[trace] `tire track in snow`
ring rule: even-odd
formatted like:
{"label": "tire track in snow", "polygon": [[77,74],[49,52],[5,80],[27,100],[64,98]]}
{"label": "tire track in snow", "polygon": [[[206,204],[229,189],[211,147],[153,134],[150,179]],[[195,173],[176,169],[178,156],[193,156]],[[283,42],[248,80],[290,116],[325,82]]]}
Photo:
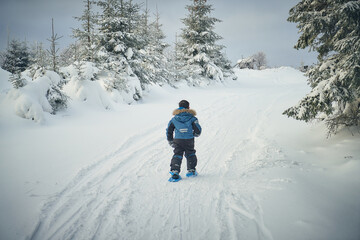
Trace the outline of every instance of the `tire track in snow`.
{"label": "tire track in snow", "polygon": [[[271,232],[266,226],[263,217],[263,213],[259,198],[252,192],[256,189],[266,189],[267,183],[254,177],[261,169],[269,167],[282,166],[284,164],[284,156],[274,140],[266,139],[263,133],[267,123],[269,123],[270,114],[274,104],[283,96],[275,96],[270,102],[266,104],[264,109],[257,109],[251,119],[256,119],[243,138],[232,153],[232,156],[226,160],[225,168],[227,173],[223,175],[223,182],[228,186],[224,189],[223,196],[224,200],[222,206],[222,211],[227,212],[227,216],[222,218],[228,223],[224,227],[222,239],[259,239],[264,239],[273,240]],[[235,168],[238,172],[233,172]]]}
{"label": "tire track in snow", "polygon": [[208,158],[199,160],[199,172],[208,172],[208,165],[216,167],[218,162],[231,156],[234,146],[233,140],[238,137],[232,138],[234,134],[241,136],[241,128],[236,127],[236,120],[239,121],[250,116],[245,116],[245,114],[239,114],[240,109],[236,109],[237,102],[241,102],[248,98],[253,97],[253,93],[250,94],[242,95],[231,94],[230,96],[215,99],[211,105],[212,107],[203,111],[201,117],[205,119],[203,126],[204,129],[201,138],[201,143],[199,147],[199,154],[205,153]]}
{"label": "tire track in snow", "polygon": [[[86,229],[82,231],[84,225],[90,221],[92,225],[98,225],[103,222],[110,212],[114,210],[114,206],[119,205],[124,207],[117,209],[119,215],[125,215],[131,203],[131,197],[133,193],[126,178],[136,165],[131,162],[137,160],[136,156],[147,155],[148,149],[155,145],[161,145],[161,140],[159,136],[153,141],[153,133],[157,131],[164,124],[161,124],[143,133],[135,135],[123,143],[118,149],[107,155],[92,165],[80,171],[71,183],[61,192],[55,196],[45,205],[37,227],[34,231],[30,239],[61,239],[69,237],[82,236],[90,236],[93,229],[98,229],[93,234],[95,238],[102,226]],[[121,223],[121,217],[116,220]],[[95,211],[96,218],[92,217]]]}

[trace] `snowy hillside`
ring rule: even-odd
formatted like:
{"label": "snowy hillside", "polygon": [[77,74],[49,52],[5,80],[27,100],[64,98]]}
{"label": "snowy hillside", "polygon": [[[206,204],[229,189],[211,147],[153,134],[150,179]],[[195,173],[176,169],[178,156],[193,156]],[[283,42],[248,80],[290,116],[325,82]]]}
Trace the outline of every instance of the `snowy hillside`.
{"label": "snowy hillside", "polygon": [[[111,102],[115,98],[104,99],[99,87],[90,82],[88,87],[76,92],[76,84],[66,86],[68,93],[74,93],[68,109],[55,115],[47,115],[44,122],[38,123],[18,117],[11,105],[13,99],[6,94],[11,86],[6,80],[6,71],[0,74],[0,239],[200,239],[262,239],[266,240],[311,239],[335,240],[340,239],[355,240],[360,239],[360,138],[357,129],[345,130],[330,139],[326,139],[326,129],[320,124],[308,124],[290,119],[281,114],[286,108],[293,105],[309,91],[305,77],[297,70],[285,67],[260,71],[248,70],[236,70],[237,80],[202,88],[189,88],[185,84],[176,88],[153,86],[139,103],[130,105]],[[182,172],[184,179],[176,184],[167,182],[172,150],[166,141],[165,130],[174,110],[181,99],[187,99],[195,111],[204,132],[196,141],[199,177],[185,179],[186,161],[183,161]],[[99,93],[90,101],[85,102],[75,99],[83,94]],[[111,109],[103,108],[104,103],[111,103]]]}

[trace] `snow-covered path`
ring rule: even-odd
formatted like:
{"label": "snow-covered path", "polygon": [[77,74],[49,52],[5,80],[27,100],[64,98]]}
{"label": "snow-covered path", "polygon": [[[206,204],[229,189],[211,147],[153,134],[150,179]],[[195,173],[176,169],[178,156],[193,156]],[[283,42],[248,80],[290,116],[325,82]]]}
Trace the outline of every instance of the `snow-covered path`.
{"label": "snow-covered path", "polygon": [[[360,143],[359,138],[352,139],[346,136],[335,142],[320,143],[319,139],[324,139],[324,135],[306,139],[312,131],[309,126],[282,116],[281,112],[300,98],[306,90],[301,73],[290,69],[270,71],[266,74],[257,71],[245,73],[237,82],[229,83],[227,87],[212,87],[204,89],[191,89],[171,90],[170,94],[158,88],[155,97],[148,97],[149,102],[131,107],[108,126],[119,138],[113,138],[101,154],[97,154],[90,165],[86,164],[61,190],[46,200],[38,222],[27,236],[30,240],[45,239],[233,239],[341,239],[356,239],[360,234],[356,227],[360,220],[358,213],[360,194],[354,190],[360,185],[359,177],[348,179],[337,174],[359,174],[360,153],[356,146]],[[186,161],[183,161],[183,180],[177,183],[168,183],[169,167],[172,151],[166,142],[165,129],[177,102],[183,98],[188,100],[197,113],[204,132],[196,141],[199,177],[185,179]],[[347,212],[336,216],[347,224],[339,226],[337,218],[329,218],[329,213]],[[324,157],[330,154],[329,162],[323,163]],[[99,139],[107,137],[98,130]],[[327,200],[325,207],[322,200]]]}
{"label": "snow-covered path", "polygon": [[199,163],[198,170],[200,174],[197,179],[186,179],[176,184],[167,182],[169,163],[171,153],[164,137],[164,129],[169,119],[162,119],[161,124],[157,123],[144,129],[140,129],[92,165],[83,169],[69,185],[46,204],[40,222],[30,239],[150,239],[177,239],[242,239],[272,239],[271,233],[266,227],[263,219],[261,206],[254,192],[260,188],[268,188],[266,181],[259,181],[258,177],[254,177],[260,169],[284,165],[284,156],[274,143],[264,137],[263,130],[269,122],[269,116],[274,104],[278,104],[282,96],[277,93],[264,95],[267,89],[246,92],[240,89],[229,89],[209,96],[203,108],[197,109],[205,133],[197,141]]}
{"label": "snow-covered path", "polygon": [[[213,95],[206,106],[198,111],[204,130],[203,135],[198,139],[199,177],[195,179],[186,179],[176,184],[167,182],[170,156],[169,147],[164,140],[164,129],[168,119],[147,129],[141,129],[91,166],[84,168],[69,185],[46,204],[38,227],[34,232],[31,239],[192,239],[206,239],[210,236],[214,239],[272,239],[271,233],[265,226],[260,205],[253,191],[258,188],[267,188],[265,181],[255,181],[251,175],[256,174],[259,169],[284,164],[284,157],[276,146],[263,136],[263,130],[269,122],[269,116],[274,104],[280,99],[282,95],[271,95],[261,99],[262,91],[241,94],[231,90]],[[257,101],[256,105],[250,104]]]}

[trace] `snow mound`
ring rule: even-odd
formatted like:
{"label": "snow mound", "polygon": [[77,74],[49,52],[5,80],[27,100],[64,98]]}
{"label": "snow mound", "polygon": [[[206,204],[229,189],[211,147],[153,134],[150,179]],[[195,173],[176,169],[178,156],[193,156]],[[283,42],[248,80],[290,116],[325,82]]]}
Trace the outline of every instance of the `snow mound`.
{"label": "snow mound", "polygon": [[[96,67],[94,63],[86,62],[81,62],[62,68],[61,71],[69,81],[63,88],[64,92],[73,100],[82,102],[89,107],[108,109],[112,109],[116,103],[124,104],[130,104],[141,97],[142,93],[140,83],[138,77],[132,77],[132,72],[129,73],[129,76],[125,77],[116,74],[112,71],[106,70],[105,69],[101,70]],[[119,85],[118,87],[125,90],[115,89],[112,86],[114,85]]]}
{"label": "snow mound", "polygon": [[87,106],[94,109],[111,109],[112,107],[111,99],[109,95],[106,90],[102,81],[95,81],[100,70],[96,67],[94,63],[88,62],[82,62],[73,64],[67,67],[62,68],[61,71],[69,81],[64,85],[63,90],[70,98],[72,102],[82,103]]}
{"label": "snow mound", "polygon": [[81,80],[85,80],[83,79],[90,80],[95,80],[96,75],[97,75],[100,70],[96,67],[94,63],[88,62],[76,62],[76,63],[69,65],[71,66],[63,67],[60,69],[61,73],[65,75],[65,77],[74,80],[76,79]]}
{"label": "snow mound", "polygon": [[48,71],[42,76],[37,78],[32,81],[27,77],[23,75],[23,77],[26,81],[26,85],[24,87],[17,89],[12,88],[8,93],[7,98],[12,105],[14,110],[17,115],[23,118],[34,120],[36,122],[43,123],[46,119],[45,115],[53,113],[53,109],[47,97],[50,90],[54,86],[58,85],[60,82],[60,76],[54,72]]}
{"label": "snow mound", "polygon": [[104,88],[99,81],[94,81],[85,80],[81,81],[75,80],[71,80],[64,86],[63,91],[74,101],[82,102],[92,108],[112,109],[112,101]]}

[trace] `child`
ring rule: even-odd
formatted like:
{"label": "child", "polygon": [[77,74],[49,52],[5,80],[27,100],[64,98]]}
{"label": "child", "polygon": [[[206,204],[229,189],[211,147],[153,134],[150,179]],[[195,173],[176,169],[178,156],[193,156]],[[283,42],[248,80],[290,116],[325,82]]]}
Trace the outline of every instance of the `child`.
{"label": "child", "polygon": [[[170,121],[166,130],[167,139],[170,145],[170,146],[174,148],[174,154],[171,160],[171,165],[170,163],[172,178],[177,181],[180,178],[179,173],[180,173],[182,160],[184,153],[187,160],[187,168],[188,172],[185,176],[189,177],[197,175],[196,168],[197,162],[197,158],[195,154],[196,150],[194,148],[194,137],[200,136],[201,132],[201,126],[200,126],[197,118],[195,117],[196,113],[194,110],[190,109],[190,105],[188,101],[184,100],[179,102],[179,108],[174,110],[173,113],[174,117]],[[172,135],[175,129],[175,137]]]}

